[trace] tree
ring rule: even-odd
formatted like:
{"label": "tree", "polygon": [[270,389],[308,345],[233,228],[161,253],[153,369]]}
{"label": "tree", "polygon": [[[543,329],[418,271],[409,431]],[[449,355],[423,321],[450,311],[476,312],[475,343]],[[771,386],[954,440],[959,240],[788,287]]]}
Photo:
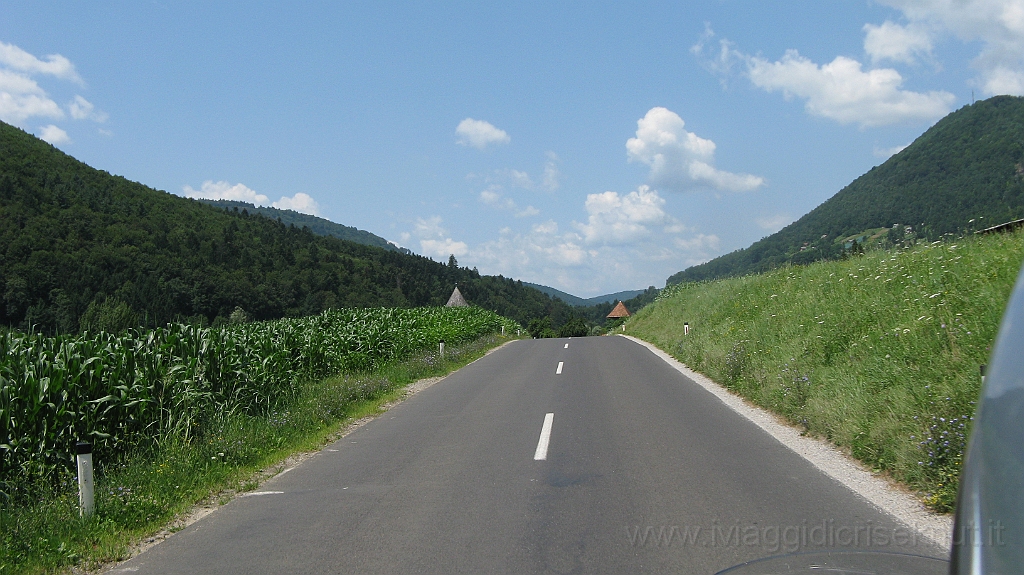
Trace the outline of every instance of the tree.
{"label": "tree", "polygon": [[533,338],[538,338],[555,337],[555,333],[551,326],[551,318],[547,316],[544,317],[532,319],[527,326],[527,330]]}
{"label": "tree", "polygon": [[581,318],[577,316],[572,318],[562,325],[558,333],[559,337],[584,337],[589,335],[589,329],[585,321]]}

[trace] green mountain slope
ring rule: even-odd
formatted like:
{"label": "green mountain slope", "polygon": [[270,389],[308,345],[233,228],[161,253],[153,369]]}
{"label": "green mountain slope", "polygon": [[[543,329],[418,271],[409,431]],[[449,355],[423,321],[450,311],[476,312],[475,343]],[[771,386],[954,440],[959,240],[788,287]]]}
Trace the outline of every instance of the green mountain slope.
{"label": "green mountain slope", "polygon": [[339,224],[323,218],[294,211],[265,206],[260,206],[240,201],[199,199],[199,201],[222,209],[240,212],[244,210],[250,214],[257,213],[273,220],[279,220],[286,226],[294,225],[299,228],[306,227],[315,234],[323,236],[330,236],[366,245],[370,245],[403,253],[412,254],[410,250],[396,246],[385,239],[370,232],[353,227]]}
{"label": "green mountain slope", "polygon": [[792,224],[750,246],[680,272],[667,279],[668,284],[703,280],[761,272],[788,263],[802,263],[841,256],[849,237],[871,236],[870,231],[898,226],[895,233],[879,238],[899,241],[909,225],[914,236],[933,240],[947,233],[961,233],[975,227],[984,227],[1024,216],[1024,97],[999,96],[964,107],[941,120],[901,152],[857,179],[831,198]]}
{"label": "green mountain slope", "polygon": [[575,296],[548,286],[526,282],[523,284],[540,291],[554,298],[555,296],[571,306],[582,307],[593,306],[606,303],[614,304],[617,301],[630,299],[644,293],[644,290],[630,290],[586,298]]}
{"label": "green mountain slope", "polygon": [[86,329],[116,329],[136,325],[159,326],[171,321],[225,322],[238,307],[255,320],[308,315],[333,307],[444,305],[456,282],[468,301],[524,323],[548,315],[557,327],[569,317],[570,307],[509,278],[479,275],[475,271],[421,257],[324,236],[256,214],[230,212],[163,192],[92,168],[19,129],[0,122],[0,325],[51,333],[66,333]]}

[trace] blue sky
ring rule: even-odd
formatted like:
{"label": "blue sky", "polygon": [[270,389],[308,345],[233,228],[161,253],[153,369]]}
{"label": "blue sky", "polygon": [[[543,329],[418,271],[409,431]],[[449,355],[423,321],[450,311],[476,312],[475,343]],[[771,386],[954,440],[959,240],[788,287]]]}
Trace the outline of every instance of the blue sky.
{"label": "blue sky", "polygon": [[462,265],[551,286],[582,296],[657,285],[678,270],[745,246],[797,219],[973,97],[1024,93],[1024,0],[891,0],[831,2],[542,2],[496,7],[477,3],[308,2],[268,5],[237,2],[31,2],[0,0],[0,117],[100,169],[179,195],[226,197],[303,211],[367,230],[439,261],[454,253]]}

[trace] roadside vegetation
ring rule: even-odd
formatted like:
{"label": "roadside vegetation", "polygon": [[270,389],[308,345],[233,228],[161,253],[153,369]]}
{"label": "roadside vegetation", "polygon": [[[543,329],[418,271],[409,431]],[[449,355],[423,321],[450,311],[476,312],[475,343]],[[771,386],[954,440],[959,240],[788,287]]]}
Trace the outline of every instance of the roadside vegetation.
{"label": "roadside vegetation", "polygon": [[[980,366],[987,362],[1005,306],[1024,257],[1024,233],[1020,232],[952,239],[887,250],[874,250],[842,260],[782,268],[768,273],[707,282],[678,284],[663,290],[656,301],[628,321],[626,332],[650,342],[733,391],[803,427],[808,434],[826,438],[877,471],[884,472],[921,494],[927,504],[937,511],[950,511],[954,505],[963,452],[980,387]],[[692,329],[684,336],[684,322]]]}
{"label": "roadside vegetation", "polygon": [[[447,374],[506,340],[499,332],[514,334],[518,325],[480,308],[330,310],[314,317],[206,328],[178,325],[156,330],[54,337],[0,331],[0,425],[0,573],[43,573],[75,565],[87,566],[124,558],[131,542],[154,532],[195,504],[225,490],[244,491],[258,487],[258,472],[295,452],[318,448],[352,418],[376,412],[380,404],[400,396],[402,387],[421,378]],[[76,440],[93,441],[96,470],[96,513],[90,520],[79,520],[74,452]],[[438,343],[445,340],[445,356],[439,356]]]}

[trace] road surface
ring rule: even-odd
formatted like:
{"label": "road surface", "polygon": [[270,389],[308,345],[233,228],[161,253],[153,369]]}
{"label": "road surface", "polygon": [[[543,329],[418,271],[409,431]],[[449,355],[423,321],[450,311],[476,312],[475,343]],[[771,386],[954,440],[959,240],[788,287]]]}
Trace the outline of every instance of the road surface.
{"label": "road surface", "polygon": [[925,539],[824,474],[638,344],[620,336],[515,341],[405,401],[287,473],[274,478],[119,567],[114,572],[243,574],[273,573],[713,573],[737,563],[771,555],[836,548],[941,555]]}

